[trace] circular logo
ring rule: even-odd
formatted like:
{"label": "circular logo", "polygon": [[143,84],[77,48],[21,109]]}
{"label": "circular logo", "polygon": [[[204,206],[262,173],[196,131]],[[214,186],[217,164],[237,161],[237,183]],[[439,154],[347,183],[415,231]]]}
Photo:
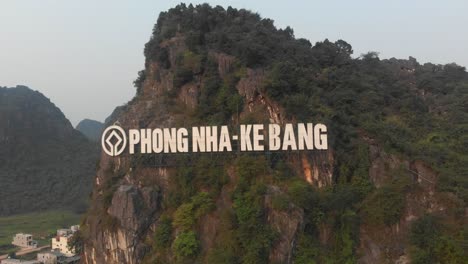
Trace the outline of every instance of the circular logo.
{"label": "circular logo", "polygon": [[123,129],[120,127],[116,125],[112,125],[112,126],[107,127],[104,131],[102,135],[101,142],[102,148],[106,154],[110,155],[111,156],[117,156],[121,154],[124,150],[127,143],[126,135]]}

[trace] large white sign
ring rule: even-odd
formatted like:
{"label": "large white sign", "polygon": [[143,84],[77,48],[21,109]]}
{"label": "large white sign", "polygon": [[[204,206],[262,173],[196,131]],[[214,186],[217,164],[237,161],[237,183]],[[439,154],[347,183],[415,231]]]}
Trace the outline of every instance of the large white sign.
{"label": "large white sign", "polygon": [[[283,126],[276,124],[248,124],[240,125],[235,133],[229,130],[229,126],[204,126],[188,128],[157,128],[129,129],[127,133],[120,127],[116,125],[110,126],[103,132],[101,141],[104,152],[111,156],[116,156],[122,154],[126,148],[129,154],[140,153],[174,153],[223,152],[240,151],[244,152],[255,151],[319,150],[324,150],[328,149],[327,127],[322,124],[303,123],[293,124],[288,123]],[[237,142],[238,148],[233,149],[233,142]]]}

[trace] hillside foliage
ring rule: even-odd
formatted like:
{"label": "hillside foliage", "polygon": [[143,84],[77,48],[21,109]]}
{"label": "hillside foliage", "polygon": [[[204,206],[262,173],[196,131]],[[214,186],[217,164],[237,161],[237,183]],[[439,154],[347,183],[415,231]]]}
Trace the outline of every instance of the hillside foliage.
{"label": "hillside foliage", "polygon": [[[174,69],[173,90],[165,96],[174,101],[180,87],[195,80],[203,80],[195,111],[185,114],[193,119],[190,122],[202,121],[209,124],[230,123],[240,107],[241,110],[246,103],[235,88],[247,69],[265,69],[266,78],[259,92],[283,106],[289,120],[308,122],[317,120],[329,126],[329,144],[335,155],[333,185],[319,190],[297,177],[285,162],[272,162],[259,155],[237,155],[231,163],[238,176],[230,194],[233,202],[232,209],[222,212],[221,234],[216,238],[216,246],[206,253],[200,249],[200,237],[196,234],[203,218],[215,209],[215,203],[224,185],[229,184],[225,171],[201,157],[199,163],[203,165],[178,169],[177,174],[171,182],[171,192],[165,202],[168,221],[156,233],[162,242],[155,242],[153,255],[160,251],[168,259],[170,246],[180,263],[193,263],[194,260],[208,263],[268,263],[269,253],[278,236],[272,228],[266,224],[266,210],[263,201],[268,185],[275,184],[282,187],[285,194],[274,199],[273,206],[276,210],[287,210],[290,203],[304,210],[304,228],[299,235],[294,254],[295,263],[356,263],[358,260],[359,232],[362,225],[381,227],[396,225],[405,213],[405,194],[417,190],[416,182],[396,172],[393,179],[380,188],[374,186],[369,177],[368,137],[379,143],[386,152],[406,160],[422,160],[438,173],[437,192],[454,194],[463,204],[457,206],[462,211],[468,201],[468,74],[465,68],[455,64],[439,65],[418,63],[416,59],[380,59],[375,51],[354,58],[352,46],[342,39],[335,42],[324,40],[313,45],[306,39],[295,39],[292,28],[277,29],[271,19],[263,19],[259,15],[243,9],[212,7],[206,4],[195,6],[182,4],[161,14],[154,28],[152,37],[145,47],[146,64],[157,63],[165,69]],[[449,242],[457,236],[457,241],[466,241],[466,233],[461,232],[459,223],[452,223],[451,228],[438,228],[436,240],[430,240],[423,235],[432,229],[431,225],[446,223],[445,220],[429,216],[415,222],[409,239],[413,249],[411,254],[414,263],[428,263],[427,259],[439,259],[440,263],[455,263],[466,256],[466,244]],[[209,52],[223,53],[235,57],[233,69],[225,76],[219,76],[218,67]],[[176,37],[183,37],[187,48],[171,66],[168,47],[163,47],[164,42]],[[333,229],[331,236],[325,245],[319,239],[320,228],[325,224]],[[141,94],[144,80],[155,76],[148,76],[142,71],[135,83],[139,94]]]}
{"label": "hillside foliage", "polygon": [[92,188],[92,180],[98,155],[98,147],[78,131],[74,129],[59,108],[43,95],[24,86],[19,86],[12,88],[0,87],[0,215],[8,215],[54,209],[67,209],[82,213],[87,209],[89,196]]}

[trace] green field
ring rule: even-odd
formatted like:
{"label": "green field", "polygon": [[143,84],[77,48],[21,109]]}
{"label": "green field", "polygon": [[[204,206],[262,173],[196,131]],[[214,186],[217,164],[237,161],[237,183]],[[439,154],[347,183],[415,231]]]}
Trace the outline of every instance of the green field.
{"label": "green field", "polygon": [[50,238],[55,234],[57,229],[64,228],[68,228],[72,225],[80,224],[81,215],[67,211],[46,211],[48,212],[43,212],[0,217],[0,255],[9,253],[15,251],[15,247],[11,246],[12,238],[16,233],[29,233],[33,235],[33,239],[37,240],[40,247],[50,243]]}

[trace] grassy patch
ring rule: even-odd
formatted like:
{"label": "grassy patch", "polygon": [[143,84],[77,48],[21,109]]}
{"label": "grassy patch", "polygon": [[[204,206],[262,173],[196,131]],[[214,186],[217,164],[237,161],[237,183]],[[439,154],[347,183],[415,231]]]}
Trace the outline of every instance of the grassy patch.
{"label": "grassy patch", "polygon": [[28,233],[32,234],[34,239],[38,241],[40,247],[50,243],[50,238],[55,234],[57,229],[64,228],[68,228],[72,225],[79,224],[81,215],[67,211],[46,211],[48,212],[43,212],[0,217],[0,255],[11,252],[11,247],[12,237],[17,233]]}

